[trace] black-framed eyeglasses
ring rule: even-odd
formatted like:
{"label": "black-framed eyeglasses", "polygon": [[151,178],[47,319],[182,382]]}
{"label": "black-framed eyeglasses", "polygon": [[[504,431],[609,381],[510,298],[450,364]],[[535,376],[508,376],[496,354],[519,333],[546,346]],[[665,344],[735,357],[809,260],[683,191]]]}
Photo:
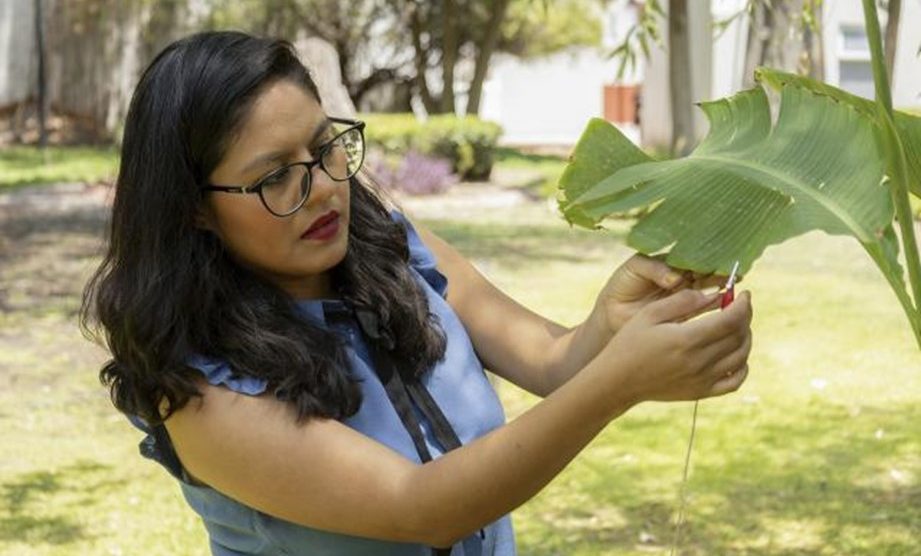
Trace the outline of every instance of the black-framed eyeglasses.
{"label": "black-framed eyeglasses", "polygon": [[244,194],[257,193],[266,209],[275,216],[282,217],[289,216],[301,208],[309,196],[312,183],[311,173],[314,167],[318,166],[335,181],[346,181],[353,177],[360,169],[365,155],[365,144],[363,132],[365,125],[364,121],[340,118],[328,118],[334,137],[316,148],[317,156],[313,160],[291,163],[276,169],[248,186],[231,186],[208,184],[201,187],[201,191],[213,191]]}

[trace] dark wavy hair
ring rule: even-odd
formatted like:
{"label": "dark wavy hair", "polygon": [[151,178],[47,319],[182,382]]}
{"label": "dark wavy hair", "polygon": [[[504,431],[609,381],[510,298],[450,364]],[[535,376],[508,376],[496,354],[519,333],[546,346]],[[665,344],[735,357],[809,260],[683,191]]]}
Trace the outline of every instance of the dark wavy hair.
{"label": "dark wavy hair", "polygon": [[[195,226],[195,214],[202,200],[199,188],[220,161],[258,95],[271,83],[289,79],[320,100],[317,88],[289,42],[233,32],[205,32],[186,37],[166,47],[145,70],[134,92],[126,121],[105,257],[84,291],[80,322],[86,336],[106,344],[113,358],[98,373],[118,410],[158,425],[200,392],[193,383],[197,372],[185,363],[193,353],[226,361],[235,374],[266,379],[278,399],[294,404],[298,423],[311,417],[344,418],[354,414],[361,404],[361,389],[348,367],[343,340],[332,331],[298,316],[293,299],[279,288],[234,262],[215,235]],[[392,219],[379,193],[365,176],[350,183],[351,211],[348,254],[331,271],[331,281],[339,297],[356,308],[372,309],[395,342],[391,355],[403,372],[418,377],[444,357],[446,336],[409,267],[409,252],[403,224]],[[161,416],[158,406],[164,398],[169,402],[167,413]]]}

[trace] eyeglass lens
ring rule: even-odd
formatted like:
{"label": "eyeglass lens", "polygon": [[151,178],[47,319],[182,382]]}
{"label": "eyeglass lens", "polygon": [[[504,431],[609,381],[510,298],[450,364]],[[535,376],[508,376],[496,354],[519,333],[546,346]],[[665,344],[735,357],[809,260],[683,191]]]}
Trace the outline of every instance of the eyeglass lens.
{"label": "eyeglass lens", "polygon": [[[298,163],[281,168],[264,178],[261,183],[261,195],[269,210],[277,215],[287,215],[298,209],[310,193],[311,177],[306,164]],[[324,149],[320,166],[335,181],[345,181],[355,175],[362,165],[364,154],[364,143],[361,131],[355,127],[340,134]]]}

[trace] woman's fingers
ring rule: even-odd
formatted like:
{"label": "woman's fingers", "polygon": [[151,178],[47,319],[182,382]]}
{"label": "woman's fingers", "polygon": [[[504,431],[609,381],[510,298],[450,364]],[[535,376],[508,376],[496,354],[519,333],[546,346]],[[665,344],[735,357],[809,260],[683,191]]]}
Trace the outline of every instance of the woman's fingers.
{"label": "woman's fingers", "polygon": [[699,349],[699,359],[705,369],[712,369],[722,361],[734,353],[745,347],[751,340],[751,334],[749,328],[743,328],[722,338],[711,344],[703,346]]}
{"label": "woman's fingers", "polygon": [[672,268],[661,259],[665,256],[661,255],[651,257],[637,253],[628,262],[631,270],[636,274],[646,279],[664,289],[671,289],[679,285],[685,280],[683,271]]}
{"label": "woman's fingers", "polygon": [[712,305],[717,296],[707,296],[695,290],[684,290],[647,304],[638,315],[651,324],[683,322],[691,315],[697,314],[706,307]]}
{"label": "woman's fingers", "polygon": [[[740,343],[735,342],[735,348],[716,358],[706,371],[712,381],[716,382],[728,376],[736,371],[746,364],[752,347],[752,337],[750,333],[747,333]],[[725,344],[724,349],[730,344]]]}
{"label": "woman's fingers", "polygon": [[[631,271],[653,283],[665,290],[670,290],[674,291],[687,288],[702,290],[713,288],[722,288],[730,277],[722,274],[696,272],[672,267],[665,262],[667,254],[660,254],[651,256],[635,253],[628,262]],[[735,280],[737,284],[742,282],[743,276],[737,275]]]}
{"label": "woman's fingers", "polygon": [[[716,287],[721,288],[725,286],[730,276],[710,273],[708,274],[693,273],[693,277],[690,279],[689,286],[698,289],[704,289]],[[741,275],[737,275],[735,281],[736,284],[741,283],[743,278]]]}
{"label": "woman's fingers", "polygon": [[739,389],[748,376],[749,368],[747,364],[714,383],[706,397],[713,397],[722,395],[733,392]]}
{"label": "woman's fingers", "polygon": [[749,327],[752,319],[751,294],[747,290],[740,293],[730,305],[722,311],[709,313],[696,320],[685,323],[688,332],[695,341],[696,345],[701,346],[713,344],[726,337],[735,334],[739,331]]}
{"label": "woman's fingers", "polygon": [[701,275],[694,278],[692,285],[695,289],[704,289],[714,287],[722,288],[728,279],[728,277],[714,274],[709,274],[707,275]]}
{"label": "woman's fingers", "polygon": [[708,312],[712,311],[720,307],[721,300],[721,296],[712,296],[712,301],[698,310],[683,317],[675,322],[683,322],[691,320],[696,317]]}

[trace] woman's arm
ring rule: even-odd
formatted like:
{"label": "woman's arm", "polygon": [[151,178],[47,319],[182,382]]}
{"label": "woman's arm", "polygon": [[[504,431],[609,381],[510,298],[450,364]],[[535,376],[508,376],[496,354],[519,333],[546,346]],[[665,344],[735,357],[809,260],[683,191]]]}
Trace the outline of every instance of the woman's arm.
{"label": "woman's arm", "polygon": [[[623,325],[648,304],[683,289],[706,289],[720,286],[725,280],[724,276],[683,271],[670,267],[660,258],[636,254],[620,265],[602,288],[588,317],[576,327],[566,328],[522,306],[494,286],[453,247],[422,226],[413,223],[420,237],[436,258],[439,268],[449,279],[447,300],[461,319],[486,367],[498,375],[537,395],[544,396],[566,382],[592,359]],[[714,304],[701,310],[713,309],[717,305],[714,299]]]}
{"label": "woman's arm", "polygon": [[621,391],[601,400],[605,392],[591,385],[588,376],[580,383],[568,385],[510,423],[426,465],[417,465],[390,449],[334,420],[314,419],[301,426],[294,425],[293,413],[270,395],[251,397],[203,383],[201,404],[193,401],[165,423],[185,469],[196,479],[257,510],[305,526],[351,535],[445,547],[512,510],[539,491],[614,417],[627,410],[631,403]]}
{"label": "woman's arm", "polygon": [[421,225],[412,223],[420,237],[436,258],[438,268],[448,279],[447,301],[462,321],[479,356],[487,369],[526,390],[542,397],[547,395],[566,382],[596,356],[614,334],[606,326],[599,311],[593,310],[584,322],[574,328],[567,328],[540,315],[523,306],[494,286],[468,261],[455,248]]}
{"label": "woman's arm", "polygon": [[746,376],[751,314],[746,292],[728,309],[691,323],[670,324],[681,315],[696,311],[710,301],[699,293],[685,292],[651,305],[629,323],[580,373],[512,422],[423,466],[414,464],[393,451],[334,420],[316,419],[296,426],[290,406],[267,395],[250,397],[202,382],[203,399],[194,399],[165,422],[183,466],[196,478],[250,507],[301,525],[357,536],[447,546],[519,506],[546,485],[607,423],[641,400],[695,399],[736,390]]}

